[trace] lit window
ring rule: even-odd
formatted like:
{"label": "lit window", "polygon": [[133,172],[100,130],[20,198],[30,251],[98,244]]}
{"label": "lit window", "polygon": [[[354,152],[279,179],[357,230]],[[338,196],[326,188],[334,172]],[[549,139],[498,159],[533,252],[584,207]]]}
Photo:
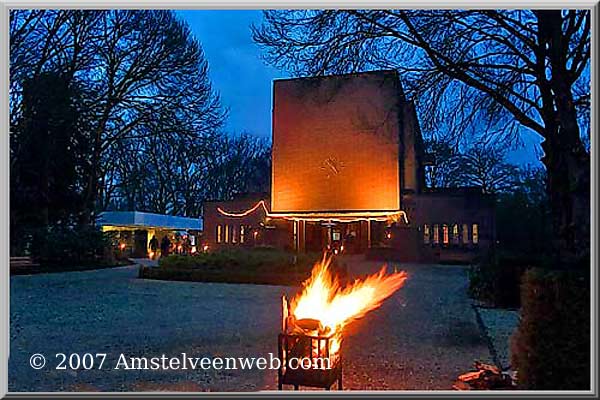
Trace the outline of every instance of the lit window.
{"label": "lit window", "polygon": [[468,244],[469,241],[468,236],[469,238],[468,230],[468,226],[467,224],[463,224],[462,227],[462,243],[464,244]]}
{"label": "lit window", "polygon": [[245,241],[245,227],[244,225],[240,225],[240,243],[244,243]]}
{"label": "lit window", "polygon": [[478,224],[473,224],[472,227],[472,238],[473,244],[478,244],[479,237],[478,232]]}
{"label": "lit window", "polygon": [[459,244],[459,238],[460,240],[459,232],[459,228],[458,224],[454,224],[452,230],[452,234],[453,244]]}
{"label": "lit window", "polygon": [[428,224],[424,224],[423,231],[423,240],[425,244],[429,244],[430,242],[430,227]]}
{"label": "lit window", "polygon": [[435,244],[439,244],[439,226],[440,225],[436,224],[434,225],[433,226],[433,243]]}
{"label": "lit window", "polygon": [[225,225],[225,233],[224,242],[227,243],[229,242],[229,225]]}
{"label": "lit window", "polygon": [[222,225],[217,225],[217,243],[221,243],[222,241]]}
{"label": "lit window", "polygon": [[234,226],[231,227],[232,235],[232,243],[237,243],[237,228]]}
{"label": "lit window", "polygon": [[449,241],[449,229],[447,224],[443,224],[442,228],[443,236],[443,243],[444,245],[448,245]]}

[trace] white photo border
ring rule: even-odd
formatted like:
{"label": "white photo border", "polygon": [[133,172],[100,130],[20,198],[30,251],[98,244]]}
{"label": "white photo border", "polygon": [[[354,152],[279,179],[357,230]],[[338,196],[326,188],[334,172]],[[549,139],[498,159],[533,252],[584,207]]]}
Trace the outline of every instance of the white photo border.
{"label": "white photo border", "polygon": [[[55,1],[39,0],[0,0],[0,229],[3,234],[0,238],[1,269],[4,273],[0,282],[1,303],[0,320],[0,396],[10,398],[47,398],[71,396],[82,398],[138,397],[143,398],[187,398],[208,397],[233,398],[329,397],[334,398],[348,397],[359,398],[371,397],[390,398],[410,397],[429,398],[451,398],[455,397],[486,398],[516,397],[523,398],[596,398],[598,394],[598,322],[597,315],[598,293],[598,257],[596,244],[598,239],[598,162],[597,158],[598,104],[595,96],[598,92],[597,71],[599,1],[574,1],[538,0],[516,1],[487,0],[469,1],[433,0],[381,1],[350,0],[342,1],[306,0],[302,1],[284,0],[195,0],[106,0],[102,1],[70,0]],[[152,392],[105,392],[101,393],[83,392],[62,393],[58,392],[8,393],[8,361],[10,348],[9,337],[10,319],[9,306],[10,283],[9,252],[9,201],[10,197],[9,156],[9,14],[11,9],[29,9],[33,8],[62,9],[214,9],[225,10],[248,9],[374,9],[378,8],[419,9],[589,9],[591,13],[591,116],[590,131],[591,185],[591,284],[590,307],[591,313],[590,334],[591,356],[590,373],[590,390],[586,391],[429,391],[393,391],[295,392],[288,391],[274,392],[232,392],[210,393]]]}

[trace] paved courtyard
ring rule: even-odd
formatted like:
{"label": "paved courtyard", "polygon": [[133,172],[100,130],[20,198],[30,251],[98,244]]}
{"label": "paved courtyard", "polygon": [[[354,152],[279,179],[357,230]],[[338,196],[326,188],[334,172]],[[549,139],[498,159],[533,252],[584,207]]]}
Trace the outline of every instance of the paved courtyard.
{"label": "paved courtyard", "polygon": [[[131,357],[176,356],[183,352],[194,357],[267,357],[270,352],[276,354],[277,333],[280,329],[280,296],[298,289],[274,286],[150,281],[138,279],[135,266],[104,270],[11,277],[10,302],[10,334],[9,391],[247,391],[276,389],[276,370],[246,370],[128,371],[112,369],[121,353]],[[350,326],[344,344],[344,389],[371,390],[404,389],[408,390],[449,389],[458,375],[468,370],[476,359],[490,361],[490,355],[466,293],[467,271],[464,267],[424,265],[397,265],[410,274],[404,287],[378,309]],[[56,370],[56,353],[108,353],[102,370]],[[350,256],[347,261],[351,273],[374,272],[381,264]],[[47,359],[46,367],[37,371],[30,367],[30,356],[41,352]]]}

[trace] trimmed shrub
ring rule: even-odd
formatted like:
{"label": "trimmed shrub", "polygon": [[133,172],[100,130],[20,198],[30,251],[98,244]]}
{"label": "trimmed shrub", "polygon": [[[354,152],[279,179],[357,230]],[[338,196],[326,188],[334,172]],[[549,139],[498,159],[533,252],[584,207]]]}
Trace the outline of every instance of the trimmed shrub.
{"label": "trimmed shrub", "polygon": [[97,229],[90,227],[66,228],[64,227],[54,227],[46,229],[39,229],[32,232],[31,239],[31,254],[34,259],[44,266],[84,266],[92,264],[106,264],[115,263],[112,255],[110,237],[106,234]]}
{"label": "trimmed shrub", "polygon": [[205,253],[199,253],[193,256],[177,255],[172,255],[159,259],[159,267],[166,269],[196,269],[225,270],[229,271],[236,270],[242,270],[250,272],[300,272],[300,270],[309,270],[317,259],[317,255],[313,254],[303,254],[295,256],[294,254],[279,250],[259,248],[254,249],[234,249]]}
{"label": "trimmed shrub", "polygon": [[534,390],[588,390],[590,386],[590,306],[589,274],[578,271],[554,271],[533,269],[526,272],[523,279],[521,294],[522,309],[520,323],[511,340],[512,367],[517,371],[520,388]]}
{"label": "trimmed shrub", "polygon": [[469,272],[469,293],[472,297],[484,302],[492,306],[503,308],[518,308],[520,304],[520,287],[521,277],[529,264],[525,264],[518,262],[496,260],[486,262],[473,266]]}
{"label": "trimmed shrub", "polygon": [[[140,277],[150,279],[239,283],[295,285],[300,283],[308,277],[316,261],[323,256],[319,254],[296,254],[272,248],[254,248],[252,249],[230,249],[207,253],[201,253],[193,256],[173,255],[159,259],[159,268],[151,268],[140,270]],[[339,267],[334,259],[332,267],[336,269],[341,280],[346,279],[347,274],[344,269]]]}

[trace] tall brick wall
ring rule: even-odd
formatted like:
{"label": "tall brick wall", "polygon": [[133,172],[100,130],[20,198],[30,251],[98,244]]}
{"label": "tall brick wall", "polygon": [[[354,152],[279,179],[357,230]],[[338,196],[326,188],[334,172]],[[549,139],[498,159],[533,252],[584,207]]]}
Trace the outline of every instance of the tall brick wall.
{"label": "tall brick wall", "polygon": [[272,211],[277,212],[384,210],[397,210],[400,206],[400,136],[401,90],[397,73],[388,71],[370,73],[274,81],[274,92],[272,171]]}

